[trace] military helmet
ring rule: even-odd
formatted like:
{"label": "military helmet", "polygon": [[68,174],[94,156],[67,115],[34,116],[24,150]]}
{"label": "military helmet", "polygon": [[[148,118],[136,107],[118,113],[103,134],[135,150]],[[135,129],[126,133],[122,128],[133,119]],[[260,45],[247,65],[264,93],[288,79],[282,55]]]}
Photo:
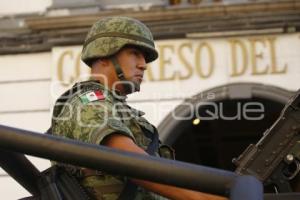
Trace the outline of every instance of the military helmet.
{"label": "military helmet", "polygon": [[118,52],[121,48],[127,45],[131,45],[136,46],[144,53],[146,62],[150,62],[154,60],[159,56],[155,48],[153,37],[149,29],[141,22],[135,19],[127,17],[106,17],[96,22],[91,28],[85,40],[83,47],[81,58],[89,67],[92,63],[92,61],[98,58],[102,58],[111,56]]}

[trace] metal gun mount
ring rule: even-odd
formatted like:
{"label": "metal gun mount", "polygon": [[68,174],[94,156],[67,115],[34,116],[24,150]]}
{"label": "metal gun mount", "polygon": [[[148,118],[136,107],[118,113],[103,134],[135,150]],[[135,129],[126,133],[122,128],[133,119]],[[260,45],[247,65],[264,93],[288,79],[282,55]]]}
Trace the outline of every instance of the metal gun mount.
{"label": "metal gun mount", "polygon": [[277,192],[292,192],[290,181],[294,179],[299,175],[300,167],[300,89],[288,102],[275,122],[269,129],[265,131],[262,138],[255,144],[250,144],[246,149],[237,159],[233,159],[233,163],[237,166],[236,173],[242,175],[252,175],[254,176],[264,183],[264,185],[274,187]]}

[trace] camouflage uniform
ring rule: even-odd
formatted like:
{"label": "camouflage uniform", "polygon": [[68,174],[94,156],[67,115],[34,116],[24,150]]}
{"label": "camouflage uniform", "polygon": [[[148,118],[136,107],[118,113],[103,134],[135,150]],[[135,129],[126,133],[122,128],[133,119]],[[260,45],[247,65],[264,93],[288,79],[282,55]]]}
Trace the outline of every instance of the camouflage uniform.
{"label": "camouflage uniform", "polygon": [[[127,105],[124,96],[116,95],[117,93],[108,89],[97,81],[89,81],[79,83],[57,101],[53,112],[52,129],[53,134],[94,144],[101,144],[104,138],[112,134],[119,133],[131,138],[138,146],[145,150],[153,139],[153,134],[155,134],[155,127],[150,124],[146,119],[142,117],[143,112],[133,109]],[[107,17],[96,22],[90,30],[84,43],[81,57],[82,61],[91,67],[94,61],[100,58],[109,58],[112,62],[119,79],[123,81],[127,81],[120,66],[115,58],[118,51],[127,45],[132,45],[141,50],[147,63],[155,60],[158,56],[150,30],[140,21],[126,17]],[[127,178],[115,176],[101,171],[101,174],[85,177],[81,179],[81,183],[95,199],[110,200],[117,199],[125,184]],[[165,198],[138,187],[138,191],[135,199],[142,200],[159,200]],[[155,154],[156,156],[171,157],[172,152],[165,148],[160,148]],[[139,90],[139,85],[134,85],[135,91]]]}
{"label": "camouflage uniform", "polygon": [[[145,130],[153,134],[154,134],[155,127],[149,123],[146,119],[142,117],[144,113],[128,106],[124,96],[113,95],[114,93],[103,86],[103,85],[96,81],[79,82],[81,88],[73,94],[71,93],[68,97],[67,101],[61,106],[58,102],[55,107],[53,115],[52,128],[53,134],[94,144],[100,144],[106,136],[116,133],[122,134],[129,137],[140,147],[145,150],[150,142],[151,141],[150,137],[145,135]],[[123,177],[114,176],[103,172],[98,175],[85,177],[80,180],[83,185],[95,199],[108,200],[117,199],[124,186],[125,180]],[[148,191],[138,187],[138,192],[135,199],[142,200],[159,200],[166,199]],[[160,152],[165,157],[171,157],[168,151]],[[93,95],[93,97],[89,99],[85,98],[89,95]]]}

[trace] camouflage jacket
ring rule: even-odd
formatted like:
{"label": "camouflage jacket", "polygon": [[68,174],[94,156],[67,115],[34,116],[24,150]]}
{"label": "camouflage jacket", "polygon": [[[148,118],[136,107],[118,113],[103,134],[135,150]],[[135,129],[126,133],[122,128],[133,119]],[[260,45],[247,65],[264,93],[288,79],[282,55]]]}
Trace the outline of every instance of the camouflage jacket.
{"label": "camouflage jacket", "polygon": [[[53,112],[52,125],[52,130],[53,134],[68,138],[79,140],[89,143],[100,144],[106,136],[117,132],[129,137],[140,147],[145,150],[151,141],[146,135],[144,130],[148,130],[147,132],[154,133],[155,127],[149,123],[146,119],[142,117],[144,113],[128,106],[126,102],[126,97],[115,94],[96,81],[85,81],[77,84],[56,102]],[[117,199],[125,184],[126,177],[120,177],[101,172],[101,174],[94,176],[90,176],[80,179],[82,185],[87,189],[88,193],[96,199],[107,200],[112,200]],[[135,200],[160,200],[167,199],[138,187],[138,191]],[[169,151],[162,151],[163,157],[171,157]],[[61,99],[65,98],[62,104]]]}

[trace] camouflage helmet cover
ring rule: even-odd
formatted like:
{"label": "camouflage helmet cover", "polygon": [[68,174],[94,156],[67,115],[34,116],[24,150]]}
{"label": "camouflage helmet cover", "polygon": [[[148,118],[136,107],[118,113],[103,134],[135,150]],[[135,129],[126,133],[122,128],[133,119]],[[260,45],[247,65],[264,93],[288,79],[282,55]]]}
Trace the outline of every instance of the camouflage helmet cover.
{"label": "camouflage helmet cover", "polygon": [[97,58],[109,57],[117,53],[120,49],[126,45],[133,45],[138,47],[144,52],[146,63],[150,62],[154,60],[158,57],[158,53],[155,49],[153,37],[150,31],[144,24],[137,20],[132,18],[126,17],[107,17],[97,21],[91,28],[88,34],[84,43],[81,58],[89,67],[91,65],[91,61]]}

